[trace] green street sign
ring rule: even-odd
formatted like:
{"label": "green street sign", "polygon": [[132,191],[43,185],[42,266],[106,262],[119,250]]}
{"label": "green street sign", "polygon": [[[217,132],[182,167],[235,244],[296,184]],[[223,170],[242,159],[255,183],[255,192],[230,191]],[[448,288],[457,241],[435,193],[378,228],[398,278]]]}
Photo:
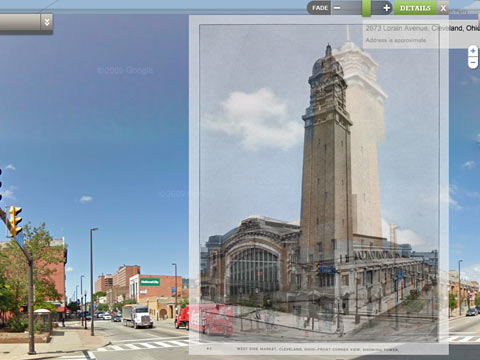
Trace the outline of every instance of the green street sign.
{"label": "green street sign", "polygon": [[140,278],[140,286],[160,286],[160,278]]}

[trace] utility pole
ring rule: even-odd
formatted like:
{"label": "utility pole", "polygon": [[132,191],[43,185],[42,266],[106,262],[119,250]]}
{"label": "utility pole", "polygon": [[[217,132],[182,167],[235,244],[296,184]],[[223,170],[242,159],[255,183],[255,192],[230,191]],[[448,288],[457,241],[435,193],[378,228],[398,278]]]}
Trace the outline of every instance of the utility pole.
{"label": "utility pole", "polygon": [[175,270],[175,323],[176,321],[177,314],[178,294],[177,277],[177,265],[176,263],[172,263],[173,266],[174,264]]}
{"label": "utility pole", "polygon": [[[90,229],[90,273],[91,301],[91,336],[94,336],[94,318],[93,313],[94,303],[93,282],[93,244],[92,235],[93,231],[95,231],[99,229],[95,227]],[[85,319],[86,321],[86,317],[85,315]]]}
{"label": "utility pole", "polygon": [[461,295],[461,282],[460,269],[460,265],[463,260],[461,258],[458,262],[458,274],[459,280],[458,278],[459,288],[459,315],[461,315],[462,298]]}
{"label": "utility pole", "polygon": [[[84,305],[83,298],[83,286],[82,279],[84,276],[85,275],[81,275],[80,278],[81,282],[80,287],[81,306],[81,310],[84,314],[85,316],[85,311],[83,309]],[[85,329],[86,327],[86,315],[84,320],[83,316],[82,319],[82,325],[83,325],[85,321]]]}
{"label": "utility pole", "polygon": [[[29,350],[28,355],[35,355],[36,353],[35,349],[34,336],[34,309],[33,305],[34,301],[34,275],[33,277],[34,270],[34,266],[33,257],[31,253],[27,256],[29,268],[29,277],[28,300],[28,305],[29,327]],[[25,255],[27,255],[28,251],[25,251]]]}
{"label": "utility pole", "polygon": [[[87,291],[85,288],[84,299],[84,306],[86,310],[87,306],[87,304],[86,306],[87,300]],[[86,331],[87,327],[87,323],[86,318],[84,324],[84,328]],[[92,313],[92,317],[93,319],[93,315]]]}

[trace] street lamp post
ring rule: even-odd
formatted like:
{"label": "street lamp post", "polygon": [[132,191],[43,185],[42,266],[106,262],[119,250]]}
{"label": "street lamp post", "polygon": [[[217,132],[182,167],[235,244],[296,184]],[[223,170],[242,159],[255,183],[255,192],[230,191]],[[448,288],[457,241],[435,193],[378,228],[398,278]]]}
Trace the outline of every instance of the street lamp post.
{"label": "street lamp post", "polygon": [[[83,284],[82,280],[84,276],[85,277],[84,275],[81,275],[80,279],[81,281],[80,288],[81,292],[80,290],[81,303],[80,301],[81,305],[81,309],[82,313],[84,311],[83,308]],[[86,318],[85,320],[82,316],[82,326],[84,322],[84,319],[86,323]]]}
{"label": "street lamp post", "polygon": [[[87,300],[87,291],[85,288],[84,297],[84,303],[85,311],[86,313],[87,304],[86,306]],[[87,329],[87,322],[85,317],[84,328],[85,329]],[[93,317],[93,312],[92,314],[92,319]]]}
{"label": "street lamp post", "polygon": [[177,301],[178,295],[177,277],[177,265],[176,263],[172,263],[173,266],[174,264],[175,270],[175,321],[176,323],[177,311],[177,305],[178,299]]}
{"label": "street lamp post", "polygon": [[459,259],[461,260],[458,260],[458,272],[459,280],[458,278],[459,288],[459,315],[461,315],[461,307],[462,303],[461,290],[461,282],[460,269],[460,265],[462,261],[463,263],[463,259]]}
{"label": "street lamp post", "polygon": [[75,296],[77,302],[78,304],[78,289],[79,285],[76,285]]}
{"label": "street lamp post", "polygon": [[91,301],[91,336],[94,336],[94,325],[93,306],[94,302],[93,283],[93,246],[92,235],[93,231],[95,231],[99,229],[95,227],[90,229],[90,273]]}

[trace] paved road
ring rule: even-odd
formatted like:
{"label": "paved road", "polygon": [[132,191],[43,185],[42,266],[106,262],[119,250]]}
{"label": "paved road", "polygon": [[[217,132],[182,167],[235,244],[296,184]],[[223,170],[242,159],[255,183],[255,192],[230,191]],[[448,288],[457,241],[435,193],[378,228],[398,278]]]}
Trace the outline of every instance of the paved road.
{"label": "paved road", "polygon": [[[177,330],[168,326],[159,326],[153,329],[136,329],[125,327],[120,323],[113,323],[109,321],[97,321],[95,330],[110,339],[110,345],[93,351],[63,357],[64,360],[76,360],[93,359],[104,360],[161,359],[170,360],[187,359],[191,360],[216,359],[257,359],[261,360],[274,359],[293,359],[304,360],[306,356],[240,356],[236,357],[228,356],[189,356],[189,347],[199,346],[197,342],[189,339],[188,332],[182,329]],[[450,322],[450,334],[443,335],[450,343],[450,356],[372,356],[350,357],[346,356],[320,357],[314,357],[318,359],[333,359],[382,360],[390,359],[399,360],[414,360],[418,359],[431,360],[480,360],[480,316],[468,318],[459,318]],[[224,341],[218,337],[208,341]]]}

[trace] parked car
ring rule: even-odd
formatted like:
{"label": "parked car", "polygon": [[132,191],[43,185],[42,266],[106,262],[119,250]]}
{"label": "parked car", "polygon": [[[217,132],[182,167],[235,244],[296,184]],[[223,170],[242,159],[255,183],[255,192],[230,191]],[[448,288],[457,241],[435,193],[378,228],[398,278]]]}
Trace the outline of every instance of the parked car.
{"label": "parked car", "polygon": [[97,318],[103,318],[104,314],[104,312],[98,312],[97,314]]}
{"label": "parked car", "polygon": [[112,317],[112,322],[121,322],[121,318],[122,320],[121,316],[117,315],[116,315]]}
{"label": "parked car", "polygon": [[480,305],[477,305],[476,307],[477,313],[479,313],[480,315]]}
{"label": "parked car", "polygon": [[111,320],[112,318],[113,317],[109,314],[107,313],[103,315],[103,319],[106,320]]}
{"label": "parked car", "polygon": [[468,309],[468,310],[466,314],[466,316],[475,316],[479,313],[478,312],[476,308],[472,308]]}

